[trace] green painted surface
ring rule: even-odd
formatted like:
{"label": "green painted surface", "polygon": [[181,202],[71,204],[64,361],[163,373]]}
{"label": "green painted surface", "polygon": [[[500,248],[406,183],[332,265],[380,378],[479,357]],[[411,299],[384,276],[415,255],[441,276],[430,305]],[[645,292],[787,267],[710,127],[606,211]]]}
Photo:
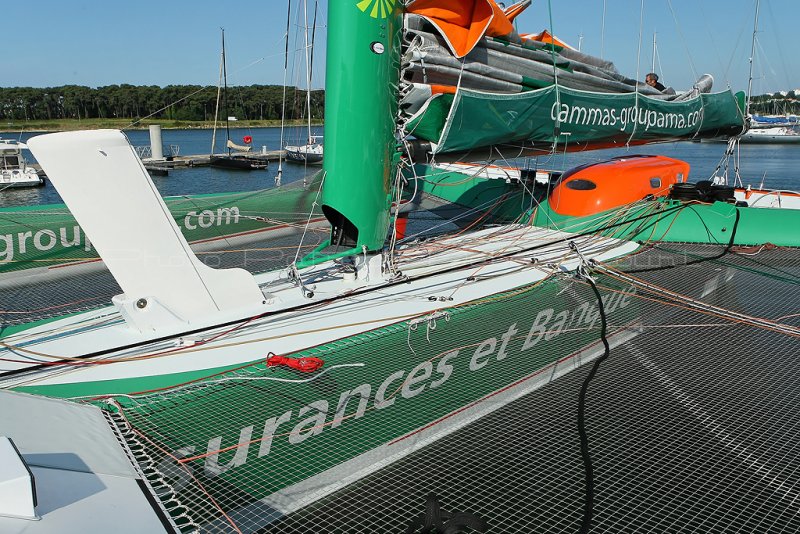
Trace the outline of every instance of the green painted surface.
{"label": "green painted surface", "polygon": [[112,380],[55,385],[39,386],[26,386],[13,389],[22,392],[60,398],[66,398],[96,396],[112,394],[127,394],[135,392],[147,391],[169,387],[200,379],[241,367],[241,364],[211,369],[205,369],[190,372]]}
{"label": "green painted surface", "polygon": [[[712,204],[690,203],[668,200],[656,200],[648,202],[641,202],[639,206],[624,213],[617,209],[588,217],[575,217],[560,215],[552,210],[547,203],[543,203],[533,214],[532,224],[576,233],[596,232],[606,236],[645,242],[657,241],[718,244],[727,245],[734,233],[733,245],[758,245],[769,243],[780,246],[800,246],[800,233],[796,230],[800,225],[800,210],[739,207],[727,203],[717,202]],[[737,210],[739,215],[738,223],[736,219]]]}
{"label": "green painted surface", "polygon": [[[276,221],[296,222],[305,219],[312,208],[319,181],[318,176],[308,188],[292,187],[263,191],[170,197],[164,199],[176,223],[190,243],[269,228],[277,225]],[[64,204],[0,209],[0,273],[95,259],[99,257],[87,237]]]}
{"label": "green painted surface", "polygon": [[462,89],[454,96],[438,98],[409,122],[408,129],[418,137],[438,144],[437,153],[457,152],[490,145],[523,141],[534,144],[550,145],[554,143],[600,147],[674,139],[731,135],[741,132],[745,121],[736,96],[730,92],[706,94],[681,102],[667,102],[632,93],[620,94],[587,92],[552,86],[518,94],[495,94]]}
{"label": "green painted surface", "polygon": [[398,158],[397,143],[394,134],[398,102],[399,65],[402,5],[397,1],[359,2],[341,0],[329,4],[326,72],[325,155],[323,166],[325,181],[322,197],[323,211],[334,227],[356,228],[357,236],[347,232],[354,241],[345,243],[360,250],[363,245],[372,251],[383,247],[388,226],[391,183]]}

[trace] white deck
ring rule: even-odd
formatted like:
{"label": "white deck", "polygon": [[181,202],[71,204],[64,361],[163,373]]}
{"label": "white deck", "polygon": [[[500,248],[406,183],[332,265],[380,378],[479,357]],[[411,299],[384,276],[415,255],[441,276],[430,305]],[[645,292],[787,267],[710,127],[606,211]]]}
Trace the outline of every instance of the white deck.
{"label": "white deck", "polygon": [[0,390],[0,433],[12,438],[34,476],[38,503],[36,510],[39,521],[0,516],[0,532],[7,534],[72,534],[83,534],[91,532],[137,533],[166,532],[164,524],[149,503],[138,482],[139,476],[99,410],[93,407]]}

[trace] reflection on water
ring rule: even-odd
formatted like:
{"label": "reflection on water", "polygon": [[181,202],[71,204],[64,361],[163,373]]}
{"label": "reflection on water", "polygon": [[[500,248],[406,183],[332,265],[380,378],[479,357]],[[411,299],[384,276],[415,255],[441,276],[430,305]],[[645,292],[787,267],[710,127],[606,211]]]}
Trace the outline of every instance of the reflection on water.
{"label": "reflection on water", "polygon": [[[702,143],[682,142],[569,154],[558,154],[542,156],[537,159],[520,160],[508,162],[516,165],[563,170],[578,165],[624,155],[639,154],[659,154],[684,160],[691,165],[690,181],[697,181],[711,177],[725,152],[726,145],[721,143]],[[164,196],[260,190],[273,187],[278,168],[277,162],[272,162],[267,170],[255,171],[234,171],[201,167],[173,169],[168,176],[152,178],[158,189]],[[766,187],[778,189],[800,190],[800,147],[788,145],[741,145],[741,173],[745,184],[759,185],[763,180]],[[239,143],[245,135],[252,137],[253,150],[260,151],[263,147],[272,151],[283,145],[304,143],[308,133],[303,127],[293,127],[285,129],[282,138],[280,128],[235,128],[231,130],[231,138]],[[164,145],[178,145],[181,155],[201,155],[210,153],[212,131],[207,129],[165,130],[161,131]],[[44,187],[0,191],[0,207],[57,203],[62,202],[52,185],[47,180]],[[284,162],[282,177],[283,184],[294,182],[317,171],[320,167],[308,167]],[[149,133],[146,129],[125,132],[134,146],[149,145]],[[20,139],[25,141],[37,133],[0,133],[0,137]],[[224,132],[217,132],[217,146],[223,146]],[[312,133],[321,134],[323,129],[317,126]],[[25,153],[29,161],[34,161],[30,153]]]}
{"label": "reflection on water", "polygon": [[49,199],[57,196],[54,190],[50,193],[45,191],[46,187],[35,187],[13,188],[3,189],[0,186],[0,207],[8,207],[17,206],[34,205],[55,202]]}

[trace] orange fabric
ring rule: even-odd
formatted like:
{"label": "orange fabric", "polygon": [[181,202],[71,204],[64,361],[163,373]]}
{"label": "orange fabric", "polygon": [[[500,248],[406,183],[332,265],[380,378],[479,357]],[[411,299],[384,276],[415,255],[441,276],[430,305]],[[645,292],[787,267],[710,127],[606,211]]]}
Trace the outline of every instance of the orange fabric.
{"label": "orange fabric", "polygon": [[462,57],[468,54],[485,35],[494,36],[505,36],[513,32],[514,28],[509,19],[500,7],[492,0],[417,0],[409,6],[408,11],[423,17],[436,26],[448,42],[452,53],[457,57]]}
{"label": "orange fabric", "polygon": [[537,34],[525,34],[521,35],[522,38],[546,43],[550,43],[564,48],[574,48],[552,35],[549,31],[545,29],[541,32]]}
{"label": "orange fabric", "polygon": [[448,85],[441,85],[431,84],[430,86],[432,94],[456,94],[456,87]]}
{"label": "orange fabric", "polygon": [[504,13],[508,20],[513,22],[513,20],[527,8],[531,5],[530,2],[521,2],[508,7],[504,12]]}

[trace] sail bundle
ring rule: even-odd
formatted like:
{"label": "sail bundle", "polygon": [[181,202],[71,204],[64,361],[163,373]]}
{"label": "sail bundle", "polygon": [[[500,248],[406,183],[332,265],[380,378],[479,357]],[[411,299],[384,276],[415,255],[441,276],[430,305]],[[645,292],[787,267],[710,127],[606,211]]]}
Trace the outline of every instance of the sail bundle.
{"label": "sail bundle", "polygon": [[669,88],[663,92],[620,73],[611,62],[575,50],[547,32],[519,35],[508,22],[531,2],[517,3],[503,11],[491,0],[464,2],[418,0],[410,5],[405,24],[401,82],[400,122],[412,136],[429,143],[431,153],[461,151],[502,143],[545,147],[562,146],[569,150],[636,144],[685,138],[712,137],[741,133],[744,123],[740,103],[730,91],[712,94],[713,77],[704,74],[689,91],[677,92]]}

